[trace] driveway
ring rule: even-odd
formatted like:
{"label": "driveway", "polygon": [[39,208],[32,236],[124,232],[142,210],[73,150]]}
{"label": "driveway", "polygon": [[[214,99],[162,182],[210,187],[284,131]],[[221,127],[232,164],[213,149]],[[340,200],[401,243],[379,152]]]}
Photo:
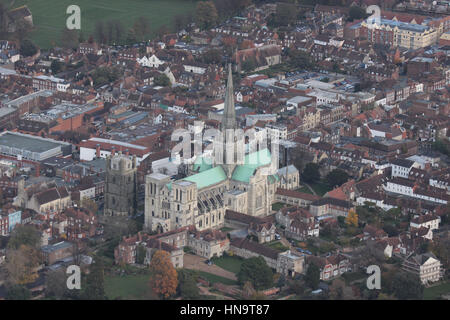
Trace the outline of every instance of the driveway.
{"label": "driveway", "polygon": [[183,265],[184,263],[184,268],[189,269],[197,270],[210,273],[226,278],[233,280],[238,280],[235,274],[229,271],[225,270],[218,266],[213,264],[209,266],[204,262],[208,259],[202,257],[190,254],[185,253],[184,258]]}

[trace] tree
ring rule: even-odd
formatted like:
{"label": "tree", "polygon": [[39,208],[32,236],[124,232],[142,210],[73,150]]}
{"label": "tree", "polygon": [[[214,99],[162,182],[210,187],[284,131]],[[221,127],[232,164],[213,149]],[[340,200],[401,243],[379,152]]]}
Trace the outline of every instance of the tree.
{"label": "tree", "polygon": [[327,174],[326,179],[327,184],[331,187],[339,186],[348,181],[349,177],[347,173],[344,171],[340,169],[334,169],[334,170]]}
{"label": "tree", "polygon": [[62,47],[64,48],[73,49],[77,48],[79,44],[79,36],[77,31],[64,28],[61,33],[61,38],[60,42]]}
{"label": "tree", "polygon": [[127,32],[126,38],[125,42],[128,44],[133,44],[137,42],[137,37],[134,29],[133,28],[129,28]]}
{"label": "tree", "polygon": [[81,201],[81,207],[88,210],[89,211],[94,214],[96,214],[98,211],[98,206],[96,202],[91,199],[87,198],[83,198]]}
{"label": "tree", "polygon": [[310,288],[313,290],[317,290],[320,280],[320,270],[318,266],[313,263],[310,263],[308,267],[305,277],[305,284]]}
{"label": "tree", "polygon": [[25,284],[33,282],[38,276],[37,272],[37,268],[40,262],[40,258],[39,253],[37,249],[33,247],[25,245],[20,245],[19,249],[8,249],[7,254],[6,265],[6,269],[8,273],[9,279],[12,283],[17,284]]}
{"label": "tree", "polygon": [[345,217],[345,221],[346,225],[356,227],[358,227],[358,215],[355,210],[351,209],[348,213],[346,219]]}
{"label": "tree", "polygon": [[102,43],[103,44],[107,42],[106,37],[106,35],[104,23],[103,21],[97,21],[95,25],[94,32],[95,39],[96,39],[98,43]]}
{"label": "tree", "polygon": [[175,294],[178,284],[178,278],[177,273],[171,261],[169,253],[165,251],[161,250],[157,250],[153,255],[150,264],[150,269],[152,273],[150,281],[150,286],[154,292],[162,298],[168,299]]}
{"label": "tree", "polygon": [[83,292],[82,297],[87,300],[103,300],[107,297],[105,296],[104,283],[104,266],[102,261],[96,258],[94,263],[91,265],[89,274],[85,277],[82,278],[86,280],[82,284],[82,288]]}
{"label": "tree", "polygon": [[142,245],[138,245],[136,249],[136,263],[139,264],[144,264],[145,259],[146,255],[146,247]]}
{"label": "tree", "polygon": [[395,296],[399,299],[405,300],[408,299],[423,299],[423,290],[424,288],[420,281],[419,277],[411,273],[403,272],[398,272],[394,277],[392,282],[392,286],[394,291]]}
{"label": "tree", "polygon": [[303,170],[301,178],[307,183],[312,183],[320,180],[320,176],[319,167],[316,163],[308,163]]}
{"label": "tree", "polygon": [[19,19],[21,20],[15,21],[15,38],[20,42],[24,41],[27,37],[32,28],[31,24],[27,21],[23,19]]}
{"label": "tree", "polygon": [[169,78],[164,74],[162,73],[157,76],[156,76],[154,80],[154,84],[157,86],[163,86],[165,87],[170,85],[171,83]]}
{"label": "tree", "polygon": [[59,62],[61,61],[56,60],[52,60],[51,65],[51,69],[53,74],[57,74],[58,73],[62,70],[63,66],[63,63]]}
{"label": "tree", "polygon": [[250,281],[246,281],[244,285],[242,291],[242,295],[244,299],[248,299],[253,296],[256,292],[256,291],[253,286],[251,282]]}
{"label": "tree", "polygon": [[241,66],[242,70],[246,72],[250,72],[254,70],[257,66],[257,63],[255,58],[254,57],[250,57],[243,61]]}
{"label": "tree", "polygon": [[46,276],[45,284],[45,295],[47,298],[62,299],[66,298],[66,293],[67,295],[68,291],[66,280],[67,282],[67,276],[63,268],[59,269],[54,271],[49,271]]}
{"label": "tree", "polygon": [[217,10],[213,2],[211,1],[199,1],[196,8],[195,19],[198,26],[203,29],[207,29],[211,27],[217,23],[218,19],[218,15]]}
{"label": "tree", "polygon": [[197,277],[190,271],[185,269],[181,269],[178,273],[178,279],[179,283],[178,286],[178,294],[184,299],[194,300],[195,299],[199,299],[200,297],[199,289],[197,285]]}
{"label": "tree", "polygon": [[31,40],[26,39],[26,40],[21,41],[20,48],[20,54],[25,57],[27,57],[32,56],[36,54],[38,50],[37,48]]}
{"label": "tree", "polygon": [[17,225],[11,233],[10,239],[8,243],[8,248],[11,249],[15,249],[15,250],[19,249],[21,245],[26,245],[38,249],[41,245],[41,235],[39,231],[34,227],[30,225]]}
{"label": "tree", "polygon": [[237,276],[240,284],[243,285],[248,281],[250,281],[255,289],[259,290],[268,288],[272,286],[273,282],[273,275],[272,271],[264,259],[260,256],[247,259],[242,263],[240,270]]}
{"label": "tree", "polygon": [[202,62],[209,64],[217,64],[221,63],[222,59],[222,54],[220,50],[216,49],[209,49],[202,54],[200,58]]}
{"label": "tree", "polygon": [[351,6],[349,10],[349,21],[358,20],[366,17],[367,14],[366,13],[364,9],[358,6]]}
{"label": "tree", "polygon": [[6,296],[6,300],[30,300],[31,298],[31,292],[25,286],[21,285],[13,285],[6,289],[8,290],[7,291]]}
{"label": "tree", "polygon": [[311,57],[307,52],[301,50],[295,49],[291,49],[288,51],[289,63],[290,65],[295,68],[300,69],[312,69],[314,66],[313,60],[312,62]]}
{"label": "tree", "polygon": [[150,24],[147,18],[142,16],[140,16],[135,22],[133,26],[137,39],[141,41],[145,39],[145,38],[150,32]]}

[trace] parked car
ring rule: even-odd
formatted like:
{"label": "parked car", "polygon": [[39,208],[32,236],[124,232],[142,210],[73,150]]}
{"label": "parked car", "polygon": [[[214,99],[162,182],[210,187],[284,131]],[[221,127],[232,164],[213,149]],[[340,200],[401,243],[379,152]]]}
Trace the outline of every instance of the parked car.
{"label": "parked car", "polygon": [[278,234],[275,234],[275,238],[276,240],[280,240],[281,238],[282,237]]}
{"label": "parked car", "polygon": [[205,260],[205,263],[210,266],[212,265],[212,261],[210,260]]}

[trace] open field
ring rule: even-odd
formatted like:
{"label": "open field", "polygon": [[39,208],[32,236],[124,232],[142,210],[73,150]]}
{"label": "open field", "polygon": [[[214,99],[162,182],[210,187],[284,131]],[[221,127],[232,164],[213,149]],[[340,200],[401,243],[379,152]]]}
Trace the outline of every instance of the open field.
{"label": "open field", "polygon": [[450,294],[450,282],[447,282],[436,286],[430,287],[424,289],[424,300],[430,300],[439,299],[442,294]]}
{"label": "open field", "polygon": [[241,264],[243,263],[244,259],[241,258],[236,256],[223,256],[219,258],[212,258],[213,263],[223,269],[227,270],[236,274],[240,271]]}
{"label": "open field", "polygon": [[226,278],[210,273],[202,271],[197,271],[196,269],[197,274],[203,278],[210,282],[210,284],[218,283],[222,283],[226,285],[237,285],[238,283],[237,281]]}
{"label": "open field", "polygon": [[152,295],[150,290],[149,285],[150,274],[146,274],[142,275],[137,275],[115,276],[105,276],[105,292],[108,299],[114,299],[119,297],[122,299],[151,299]]}
{"label": "open field", "polygon": [[48,48],[54,44],[59,42],[62,30],[66,25],[66,20],[69,16],[66,12],[68,5],[79,5],[81,12],[81,31],[85,40],[93,33],[96,22],[100,20],[105,21],[115,19],[119,20],[127,30],[132,27],[136,19],[141,16],[147,17],[151,25],[151,32],[154,32],[164,24],[172,29],[174,16],[191,12],[195,9],[195,1],[187,0],[97,0],[60,0],[56,1],[42,0],[16,0],[13,5],[13,9],[22,5],[27,5],[32,12],[35,29],[31,34],[31,38],[36,44],[42,48]]}
{"label": "open field", "polygon": [[315,182],[317,183],[313,183],[309,184],[314,191],[315,191],[317,195],[322,196],[326,193],[332,189],[325,183],[323,182]]}

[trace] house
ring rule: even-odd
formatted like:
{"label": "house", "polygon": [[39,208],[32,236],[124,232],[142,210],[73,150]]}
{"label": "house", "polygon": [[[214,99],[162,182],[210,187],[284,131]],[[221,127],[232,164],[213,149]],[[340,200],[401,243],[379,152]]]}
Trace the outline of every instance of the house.
{"label": "house", "polygon": [[252,216],[238,212],[230,210],[226,210],[225,217],[225,227],[237,229],[245,229],[249,235],[253,235],[258,239],[258,243],[264,243],[273,241],[275,238],[276,228],[273,222],[271,217],[264,217],[266,218],[256,217]]}
{"label": "house", "polygon": [[422,227],[425,227],[431,229],[429,230],[434,230],[439,229],[439,225],[441,221],[441,218],[431,213],[423,215],[414,217],[410,222],[410,228],[413,229],[418,229]]}
{"label": "house", "polygon": [[424,253],[426,254],[412,255],[405,259],[402,265],[402,269],[406,271],[414,274],[420,277],[421,282],[425,285],[430,283],[438,281],[442,278],[444,273],[441,262],[437,259],[435,255],[431,253]]}
{"label": "house", "polygon": [[68,240],[75,240],[89,238],[95,236],[98,224],[97,216],[92,212],[88,210],[81,208],[66,208],[63,214],[67,217],[67,221],[66,234]]}
{"label": "house", "polygon": [[379,240],[388,238],[388,236],[386,232],[384,230],[377,228],[374,226],[367,224],[366,225],[363,230],[363,240]]}
{"label": "house", "polygon": [[218,230],[209,229],[202,231],[196,231],[196,230],[189,232],[187,245],[192,249],[195,254],[209,259],[213,257],[221,257],[223,253],[229,250],[230,241],[227,237],[226,233],[222,232]]}
{"label": "house", "polygon": [[340,254],[336,254],[329,257],[320,257],[311,255],[307,256],[307,261],[308,265],[315,264],[319,268],[320,272],[320,280],[327,281],[335,278],[351,270],[350,262],[347,258]]}
{"label": "house", "polygon": [[347,216],[347,213],[352,209],[354,209],[354,205],[350,202],[329,197],[325,197],[310,203],[310,212],[315,216],[330,215],[335,216]]}
{"label": "house", "polygon": [[304,240],[308,237],[319,237],[319,223],[316,219],[310,212],[305,209],[297,207],[286,207],[288,208],[283,208],[276,213],[276,218],[277,222],[285,228],[285,236],[288,238],[292,238],[300,241]]}

